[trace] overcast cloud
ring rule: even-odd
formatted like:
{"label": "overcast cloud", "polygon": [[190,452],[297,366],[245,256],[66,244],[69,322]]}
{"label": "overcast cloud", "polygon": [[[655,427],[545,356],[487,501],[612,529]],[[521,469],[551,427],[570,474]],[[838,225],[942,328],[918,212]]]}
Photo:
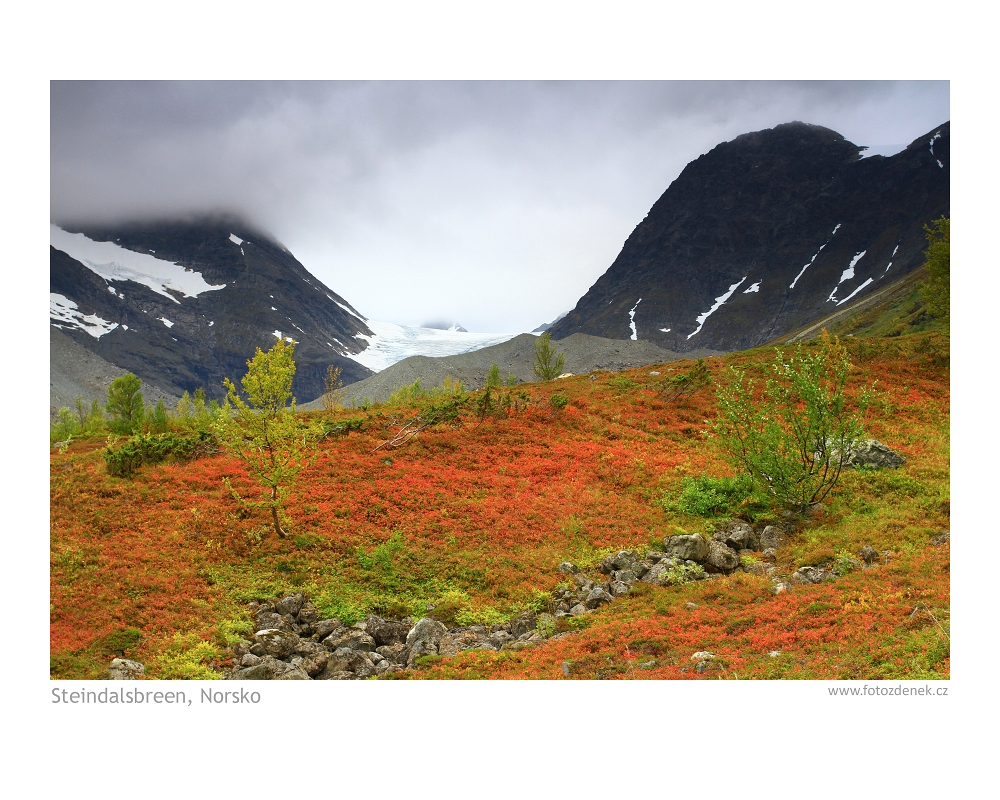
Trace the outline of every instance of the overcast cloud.
{"label": "overcast cloud", "polygon": [[271,232],[311,271],[371,319],[407,324],[449,319],[475,331],[510,332],[529,330],[571,308],[613,261],[627,236],[686,164],[723,140],[795,119],[828,126],[859,145],[904,145],[950,118],[948,82],[580,83],[212,83],[54,82],[51,91],[51,220],[104,220],[222,210],[240,213]]}

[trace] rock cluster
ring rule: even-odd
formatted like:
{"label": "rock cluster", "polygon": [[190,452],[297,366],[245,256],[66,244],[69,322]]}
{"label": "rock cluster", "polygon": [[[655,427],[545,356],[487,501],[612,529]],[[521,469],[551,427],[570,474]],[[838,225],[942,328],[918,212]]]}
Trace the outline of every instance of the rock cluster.
{"label": "rock cluster", "polygon": [[226,678],[237,680],[348,680],[380,676],[413,668],[418,657],[431,655],[450,656],[472,649],[514,650],[532,647],[548,638],[556,627],[553,615],[526,612],[508,622],[490,626],[477,625],[451,628],[432,618],[392,620],[370,615],[363,621],[350,626],[335,618],[322,619],[314,606],[300,593],[274,601],[251,605],[256,620],[253,640],[234,645],[234,668],[227,673]]}

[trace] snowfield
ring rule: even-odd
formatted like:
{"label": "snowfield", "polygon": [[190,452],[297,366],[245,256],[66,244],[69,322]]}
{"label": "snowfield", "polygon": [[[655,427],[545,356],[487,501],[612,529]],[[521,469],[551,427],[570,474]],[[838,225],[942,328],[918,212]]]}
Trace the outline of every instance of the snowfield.
{"label": "snowfield", "polygon": [[186,297],[197,297],[200,293],[224,289],[226,284],[213,286],[207,283],[200,273],[185,268],[177,264],[123,248],[113,242],[97,242],[81,234],[71,234],[52,224],[50,228],[50,245],[86,266],[106,281],[133,281],[141,284],[177,303],[181,302],[166,290],[176,291]]}
{"label": "snowfield", "polygon": [[118,324],[107,321],[95,315],[83,315],[75,302],[58,293],[50,293],[50,318],[59,327],[77,328],[86,332],[96,339],[118,328]]}
{"label": "snowfield", "polygon": [[365,324],[376,334],[370,337],[359,333],[353,338],[366,340],[369,346],[359,354],[346,354],[352,359],[373,371],[378,372],[408,357],[418,355],[436,357],[463,354],[507,341],[519,334],[515,333],[503,334],[475,333],[406,326],[368,320]]}

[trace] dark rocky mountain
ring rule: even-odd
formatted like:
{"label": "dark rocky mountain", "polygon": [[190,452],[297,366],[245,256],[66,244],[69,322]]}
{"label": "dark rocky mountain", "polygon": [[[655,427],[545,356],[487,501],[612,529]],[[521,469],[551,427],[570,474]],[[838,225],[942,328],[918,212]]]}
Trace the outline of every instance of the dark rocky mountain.
{"label": "dark rocky mountain", "polygon": [[950,213],[949,166],[949,122],[933,129],[896,155],[863,157],[863,149],[827,128],[796,122],[737,137],[689,163],[627,239],[618,257],[571,311],[549,329],[555,340],[580,332],[617,339],[639,338],[680,353],[703,347],[728,351],[756,346],[828,314],[849,299],[853,301],[922,265],[925,244],[923,224]]}
{"label": "dark rocky mountain", "polygon": [[303,402],[321,395],[328,364],[341,367],[345,384],[374,374],[346,355],[360,353],[368,344],[356,334],[372,335],[363,318],[347,302],[308,272],[283,246],[249,224],[233,219],[205,219],[193,222],[163,222],[99,227],[53,226],[50,253],[51,323],[87,350],[173,395],[204,387],[209,397],[222,397],[224,376],[238,382],[256,348],[270,349],[278,335],[295,339],[297,371],[292,390]]}

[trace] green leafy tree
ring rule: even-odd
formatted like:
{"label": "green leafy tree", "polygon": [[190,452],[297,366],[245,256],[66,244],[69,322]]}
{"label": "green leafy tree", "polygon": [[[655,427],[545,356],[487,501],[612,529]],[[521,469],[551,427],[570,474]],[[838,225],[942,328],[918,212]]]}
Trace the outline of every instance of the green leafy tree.
{"label": "green leafy tree", "polygon": [[533,366],[534,373],[539,380],[551,380],[563,373],[565,355],[557,352],[551,342],[550,332],[546,331],[539,336],[535,343],[535,362]]}
{"label": "green leafy tree", "polygon": [[838,481],[845,455],[863,435],[863,416],[871,400],[870,390],[863,390],[854,405],[846,398],[845,387],[851,366],[846,348],[824,330],[818,347],[806,352],[800,344],[788,359],[778,350],[769,376],[762,388],[742,370],[731,366],[728,382],[718,387],[719,412],[714,428],[721,444],[735,466],[747,473],[758,487],[775,500],[803,511],[811,504],[822,501]]}
{"label": "green leafy tree", "polygon": [[108,399],[105,409],[112,416],[111,427],[115,433],[128,434],[134,433],[142,423],[144,416],[144,405],[143,396],[140,391],[141,381],[138,377],[131,373],[126,374],[114,379],[108,388]]}
{"label": "green leafy tree", "polygon": [[295,371],[293,344],[280,340],[267,353],[257,349],[254,357],[247,362],[248,371],[241,381],[241,388],[249,402],[245,401],[229,378],[224,379],[228,404],[233,410],[232,414],[220,414],[214,426],[218,439],[229,452],[244,462],[251,476],[261,487],[261,500],[254,502],[243,500],[226,481],[229,489],[241,502],[268,510],[275,533],[282,539],[288,535],[281,522],[286,518],[283,509],[298,474],[315,458],[317,432],[295,417],[296,402],[290,390]]}
{"label": "green leafy tree", "polygon": [[941,319],[948,319],[950,315],[950,219],[943,216],[929,226],[925,224],[924,229],[928,244],[925,260],[927,271],[927,277],[921,292],[929,313]]}

